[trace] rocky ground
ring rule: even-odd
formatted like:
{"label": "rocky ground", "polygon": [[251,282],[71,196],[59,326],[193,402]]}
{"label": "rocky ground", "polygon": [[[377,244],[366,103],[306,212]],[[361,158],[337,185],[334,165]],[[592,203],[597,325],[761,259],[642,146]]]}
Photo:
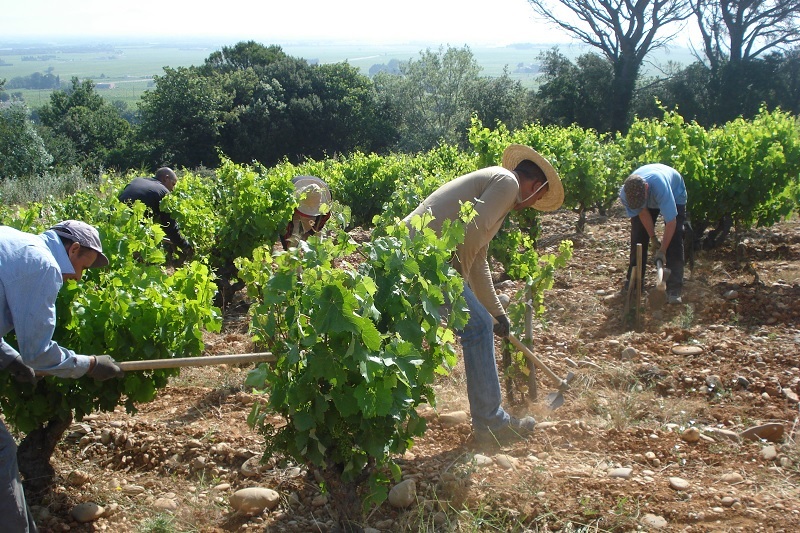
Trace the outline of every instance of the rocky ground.
{"label": "rocky ground", "polygon": [[[575,254],[568,268],[557,272],[555,286],[547,295],[545,319],[534,327],[534,352],[560,376],[575,372],[564,406],[549,413],[542,397],[555,388],[540,371],[538,401],[525,401],[524,379],[517,378],[505,392],[510,411],[534,414],[541,423],[532,439],[501,448],[482,448],[473,443],[465,414],[467,407],[463,371],[460,367],[437,384],[439,405],[425,411],[430,429],[399,462],[406,480],[391,500],[369,514],[364,525],[378,531],[797,531],[800,527],[800,455],[797,424],[800,381],[800,225],[796,220],[749,232],[741,244],[698,254],[687,278],[683,304],[644,310],[641,327],[632,331],[624,324],[620,291],[627,257],[628,221],[617,212],[609,218],[590,217],[585,234],[574,234],[576,215],[564,212],[545,216],[541,251],[555,251],[560,239],[573,239]],[[246,418],[257,396],[242,386],[247,367],[210,367],[187,370],[133,417],[121,412],[89,416],[74,425],[53,456],[60,482],[44,505],[34,509],[42,531],[112,531],[116,532],[331,531],[333,523],[325,493],[303,469],[275,458],[261,465],[262,437],[247,426]],[[229,316],[222,334],[208,336],[209,354],[251,352],[245,316]],[[265,504],[275,507],[253,515],[233,510],[230,496],[246,487],[268,488]],[[511,296],[516,287],[505,282],[499,289]],[[697,354],[677,353],[690,346]]]}

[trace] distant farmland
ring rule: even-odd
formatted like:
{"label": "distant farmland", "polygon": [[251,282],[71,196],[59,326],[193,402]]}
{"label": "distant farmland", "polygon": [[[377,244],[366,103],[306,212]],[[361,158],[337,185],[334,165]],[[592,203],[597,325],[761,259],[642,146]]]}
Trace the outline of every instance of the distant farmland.
{"label": "distant farmland", "polygon": [[[73,76],[92,79],[97,85],[97,92],[110,100],[123,100],[133,107],[147,89],[153,87],[152,76],[163,74],[163,67],[176,68],[202,64],[209,55],[223,46],[232,46],[235,42],[221,44],[175,43],[153,44],[144,43],[116,44],[56,45],[52,44],[24,45],[0,43],[0,78],[10,79],[48,72],[59,77],[62,83],[69,82]],[[419,58],[419,53],[427,49],[436,50],[439,46],[416,43],[395,45],[341,44],[320,43],[284,44],[265,42],[264,45],[279,44],[287,54],[305,59],[310,62],[331,63],[346,61],[368,76],[370,68],[377,64],[387,64],[393,59],[404,61]],[[527,44],[507,47],[470,47],[471,52],[480,65],[484,76],[500,76],[506,66],[510,75],[528,87],[535,87],[539,54],[556,46],[552,44]],[[38,107],[48,102],[51,89],[6,89],[12,93],[21,93],[30,107]],[[673,61],[686,64],[692,61],[688,51],[681,49],[669,55],[661,54],[660,62]],[[575,57],[589,50],[575,45],[559,44],[559,51],[569,57]],[[456,48],[463,45],[450,44]]]}

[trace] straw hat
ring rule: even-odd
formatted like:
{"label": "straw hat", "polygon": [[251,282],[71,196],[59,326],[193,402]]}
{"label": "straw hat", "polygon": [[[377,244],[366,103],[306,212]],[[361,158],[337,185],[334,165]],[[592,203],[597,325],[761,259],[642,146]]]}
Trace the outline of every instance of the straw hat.
{"label": "straw hat", "polygon": [[331,193],[326,183],[320,178],[312,176],[297,176],[291,180],[295,187],[295,196],[299,203],[297,210],[301,213],[307,216],[317,216],[321,214],[321,207],[324,205],[329,206],[331,202]]}
{"label": "straw hat", "polygon": [[507,147],[502,156],[502,166],[507,169],[513,171],[521,161],[528,160],[534,163],[543,171],[548,182],[548,189],[544,196],[531,206],[540,211],[555,211],[561,206],[564,200],[564,189],[558,174],[552,165],[546,159],[533,149],[527,146],[518,144],[512,144]]}

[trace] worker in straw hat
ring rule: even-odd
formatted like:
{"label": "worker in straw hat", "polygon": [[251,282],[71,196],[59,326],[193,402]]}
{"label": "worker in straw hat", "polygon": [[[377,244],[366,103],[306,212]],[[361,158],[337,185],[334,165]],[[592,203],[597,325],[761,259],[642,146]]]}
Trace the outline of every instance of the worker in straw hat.
{"label": "worker in straw hat", "polygon": [[295,188],[294,194],[298,204],[294,212],[292,220],[288,223],[285,232],[280,238],[282,245],[285,251],[290,247],[296,247],[301,240],[305,240],[310,236],[322,229],[329,218],[332,198],[328,185],[320,178],[313,176],[297,176],[291,180]]}
{"label": "worker in straw hat", "polygon": [[533,417],[514,418],[501,407],[501,389],[496,365],[493,333],[505,339],[510,331],[510,324],[494,288],[487,256],[488,246],[510,212],[530,207],[542,211],[554,211],[563,204],[564,190],[558,174],[549,162],[532,148],[514,143],[504,151],[501,166],[487,167],[456,178],[441,186],[423,201],[404,221],[409,224],[413,217],[429,212],[435,217],[428,225],[439,233],[445,220],[458,220],[462,203],[472,202],[477,215],[466,227],[464,242],[457,247],[454,265],[464,279],[464,295],[470,315],[467,325],[459,332],[467,378],[467,389],[474,435],[477,442],[487,444],[524,438],[532,432],[536,423]]}

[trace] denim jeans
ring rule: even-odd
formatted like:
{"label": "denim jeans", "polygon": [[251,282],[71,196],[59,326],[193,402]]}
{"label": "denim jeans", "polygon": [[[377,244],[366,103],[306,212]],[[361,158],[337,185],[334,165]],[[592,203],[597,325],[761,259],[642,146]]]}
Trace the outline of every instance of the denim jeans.
{"label": "denim jeans", "polygon": [[465,284],[463,293],[470,315],[467,324],[459,333],[463,354],[467,380],[467,390],[473,427],[477,430],[495,430],[507,424],[510,418],[501,406],[501,391],[495,356],[493,326],[493,317],[480,302],[469,287]]}
{"label": "denim jeans", "polygon": [[[667,291],[670,295],[680,296],[683,288],[684,266],[684,225],[686,218],[686,205],[677,205],[676,229],[666,252],[666,266],[671,272],[666,281]],[[629,281],[636,258],[636,243],[642,243],[642,253],[641,278],[643,281],[647,263],[649,236],[638,216],[631,218],[631,242],[630,257],[627,277]],[[660,213],[660,209],[649,209],[653,222],[655,222]]]}
{"label": "denim jeans", "polygon": [[0,517],[2,517],[2,530],[17,533],[36,533],[37,529],[26,503],[18,469],[18,465],[16,456],[17,448],[13,438],[9,433],[2,421],[0,421]]}

